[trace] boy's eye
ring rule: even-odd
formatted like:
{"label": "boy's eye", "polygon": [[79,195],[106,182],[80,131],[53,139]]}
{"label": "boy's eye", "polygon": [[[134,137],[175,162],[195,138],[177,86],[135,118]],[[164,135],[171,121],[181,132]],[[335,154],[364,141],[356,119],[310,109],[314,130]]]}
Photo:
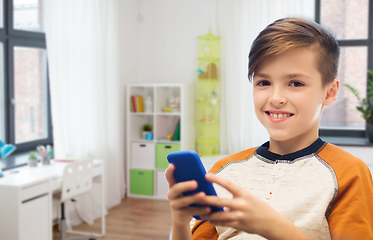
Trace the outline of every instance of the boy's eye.
{"label": "boy's eye", "polygon": [[292,81],[289,85],[293,87],[299,87],[304,86],[304,84],[300,82],[296,81]]}
{"label": "boy's eye", "polygon": [[261,81],[257,81],[259,82],[255,85],[260,86],[269,86],[270,84],[270,82],[266,80],[259,80]]}

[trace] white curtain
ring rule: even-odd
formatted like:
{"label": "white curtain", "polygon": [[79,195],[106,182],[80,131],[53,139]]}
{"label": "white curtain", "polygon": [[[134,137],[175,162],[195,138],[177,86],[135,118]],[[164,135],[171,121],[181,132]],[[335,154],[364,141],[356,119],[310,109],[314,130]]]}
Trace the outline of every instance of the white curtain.
{"label": "white curtain", "polygon": [[[105,164],[106,186],[106,207],[109,208],[119,204],[124,195],[124,144],[124,84],[120,81],[119,66],[119,24],[119,0],[45,0],[45,25],[49,70],[52,115],[55,157],[91,158],[103,160]],[[76,204],[68,206],[69,217],[71,225],[76,225],[82,220],[93,224],[93,219],[100,216],[100,197],[99,185],[94,184],[94,188],[92,192],[79,198]],[[74,212],[72,208],[76,208],[78,212]]]}
{"label": "white curtain", "polygon": [[218,33],[221,37],[221,80],[222,97],[221,116],[221,153],[226,154],[231,154],[252,147],[257,146],[270,139],[267,132],[257,119],[254,111],[252,95],[252,85],[248,80],[248,55],[250,48],[252,42],[261,30],[270,23],[277,19],[285,17],[301,17],[309,19],[313,19],[314,11],[314,0],[237,0],[233,1],[217,0],[217,9]]}

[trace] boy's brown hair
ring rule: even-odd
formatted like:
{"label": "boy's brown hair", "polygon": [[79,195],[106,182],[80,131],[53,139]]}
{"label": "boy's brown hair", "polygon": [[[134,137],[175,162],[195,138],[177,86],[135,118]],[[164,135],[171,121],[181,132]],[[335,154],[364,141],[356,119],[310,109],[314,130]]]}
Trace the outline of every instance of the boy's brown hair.
{"label": "boy's brown hair", "polygon": [[340,49],[337,41],[331,32],[330,32],[319,24],[306,20],[298,18],[284,18],[275,21],[266,27],[255,39],[251,47],[249,55],[249,81],[253,78],[257,67],[266,57],[277,55],[296,48],[304,47],[308,47],[317,53],[317,67],[322,77],[322,82],[323,86],[332,81],[336,78],[338,71],[339,58],[340,54]]}

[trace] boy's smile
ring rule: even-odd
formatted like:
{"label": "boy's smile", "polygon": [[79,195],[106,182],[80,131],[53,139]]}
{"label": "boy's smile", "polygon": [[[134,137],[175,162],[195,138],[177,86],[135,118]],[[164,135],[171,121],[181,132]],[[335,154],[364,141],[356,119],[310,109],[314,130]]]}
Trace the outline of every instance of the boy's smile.
{"label": "boy's smile", "polygon": [[[336,79],[331,83],[324,87],[322,83],[321,75],[317,67],[317,61],[315,52],[309,48],[298,48],[279,55],[270,57],[262,61],[255,71],[253,81],[253,95],[256,114],[259,120],[267,130],[270,136],[270,150],[279,154],[287,154],[305,148],[314,142],[318,137],[318,131],[320,119],[323,107],[332,103],[335,99],[329,99],[334,97],[338,91],[339,83]],[[337,91],[330,92],[331,88]],[[276,147],[281,145],[281,148]]]}
{"label": "boy's smile", "polygon": [[293,114],[288,112],[278,111],[265,111],[265,112],[269,117],[270,120],[276,123],[277,122],[285,121],[286,120],[292,116],[295,114]]}

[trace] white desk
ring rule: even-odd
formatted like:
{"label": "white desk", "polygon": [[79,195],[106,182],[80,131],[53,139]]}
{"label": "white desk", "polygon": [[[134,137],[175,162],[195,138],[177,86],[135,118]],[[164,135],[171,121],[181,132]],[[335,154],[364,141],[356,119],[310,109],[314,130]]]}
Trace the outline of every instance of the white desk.
{"label": "white desk", "polygon": [[[68,164],[65,162],[57,162],[51,161],[51,165],[42,165],[40,162],[37,167],[32,168],[27,166],[17,168],[4,172],[4,177],[0,178],[0,239],[9,240],[28,240],[32,239],[43,240],[52,240],[52,223],[53,219],[52,214],[52,204],[53,192],[61,190],[63,169]],[[102,227],[101,236],[105,235],[105,221],[104,174],[103,160],[94,160],[93,177],[94,182],[98,181],[101,183],[102,203]],[[8,174],[17,170],[19,173]]]}

